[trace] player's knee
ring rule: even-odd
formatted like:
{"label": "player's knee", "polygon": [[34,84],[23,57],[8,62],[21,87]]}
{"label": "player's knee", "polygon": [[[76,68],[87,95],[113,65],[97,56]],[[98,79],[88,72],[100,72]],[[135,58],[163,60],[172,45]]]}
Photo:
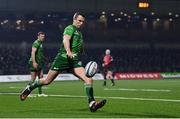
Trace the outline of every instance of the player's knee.
{"label": "player's knee", "polygon": [[85,81],[86,84],[92,84],[93,82],[92,78],[90,78],[86,77],[84,81]]}

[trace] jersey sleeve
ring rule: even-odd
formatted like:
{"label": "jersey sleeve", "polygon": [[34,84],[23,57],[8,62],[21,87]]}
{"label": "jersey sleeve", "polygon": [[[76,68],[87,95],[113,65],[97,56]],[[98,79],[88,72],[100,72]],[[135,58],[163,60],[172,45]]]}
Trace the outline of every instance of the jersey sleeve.
{"label": "jersey sleeve", "polygon": [[39,47],[39,43],[35,41],[32,46],[34,48],[38,48]]}
{"label": "jersey sleeve", "polygon": [[72,25],[70,25],[66,27],[64,31],[63,35],[67,35],[72,36],[74,32],[74,29]]}

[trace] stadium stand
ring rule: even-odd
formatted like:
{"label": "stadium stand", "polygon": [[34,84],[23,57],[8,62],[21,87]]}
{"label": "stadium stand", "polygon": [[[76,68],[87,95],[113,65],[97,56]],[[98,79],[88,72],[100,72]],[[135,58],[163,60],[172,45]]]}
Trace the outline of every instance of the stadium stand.
{"label": "stadium stand", "polygon": [[[87,17],[86,27],[83,28],[84,37],[86,46],[86,55],[89,57],[82,57],[85,63],[91,60],[96,60],[100,66],[103,53],[106,48],[110,48],[114,57],[115,71],[126,72],[177,72],[180,66],[180,62],[178,62],[180,51],[178,44],[180,42],[177,38],[179,37],[178,31],[180,30],[180,24],[178,16],[168,17],[170,16],[146,16],[142,14],[136,14],[136,15],[132,13],[126,16],[115,13],[114,14],[110,13],[102,14],[104,13],[86,13]],[[36,34],[38,31],[42,31],[46,32],[47,38],[44,44],[46,57],[47,57],[45,72],[48,70],[49,64],[53,59],[60,46],[61,42],[62,33],[65,26],[71,22],[72,13],[67,13],[63,12],[61,13],[44,13],[30,14],[32,13],[18,15],[12,13],[1,15],[0,20],[0,34],[1,38],[0,49],[0,75],[17,74],[28,74],[28,70],[27,66],[28,58],[30,51],[30,46],[34,39],[36,39]]]}

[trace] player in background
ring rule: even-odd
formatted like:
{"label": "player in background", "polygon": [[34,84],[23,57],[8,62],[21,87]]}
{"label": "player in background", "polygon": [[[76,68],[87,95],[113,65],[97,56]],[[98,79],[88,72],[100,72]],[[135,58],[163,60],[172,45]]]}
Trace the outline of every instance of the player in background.
{"label": "player in background", "polygon": [[106,83],[107,79],[110,79],[112,83],[111,85],[114,86],[115,84],[113,74],[112,67],[113,57],[109,54],[111,53],[110,49],[106,49],[104,58],[103,59],[103,64],[102,65],[103,69],[104,81],[103,85],[106,86]]}
{"label": "player in background", "polygon": [[[93,92],[93,80],[85,75],[85,70],[83,66],[82,68],[81,60],[80,62],[79,56],[83,48],[83,37],[81,32],[80,31],[81,26],[83,25],[85,20],[85,16],[81,13],[78,12],[74,14],[73,19],[73,23],[72,25],[68,25],[64,30],[63,36],[62,45],[58,52],[58,53],[53,62],[45,80],[41,79],[37,81],[30,85],[27,85],[27,86],[22,92],[20,96],[20,98],[22,101],[26,99],[29,94],[36,88],[45,85],[49,85],[58,75],[60,73],[63,71],[69,71],[82,80],[84,83],[85,88],[88,99],[89,108],[91,112],[94,112],[105,105],[106,101],[105,99],[100,101],[100,102],[95,101],[94,95]],[[70,87],[68,88],[72,88],[74,87]]]}
{"label": "player in background", "polygon": [[[43,52],[43,46],[42,44],[45,39],[45,33],[43,32],[38,32],[37,41],[36,39],[32,45],[31,56],[28,63],[29,65],[30,72],[31,76],[31,81],[30,79],[29,85],[30,85],[36,80],[40,80],[38,79],[43,78],[43,64],[44,60],[43,62],[44,57]],[[48,95],[43,94],[42,91],[42,87],[40,86],[39,85],[38,90],[39,94],[38,95],[39,97],[44,96],[46,97]]]}

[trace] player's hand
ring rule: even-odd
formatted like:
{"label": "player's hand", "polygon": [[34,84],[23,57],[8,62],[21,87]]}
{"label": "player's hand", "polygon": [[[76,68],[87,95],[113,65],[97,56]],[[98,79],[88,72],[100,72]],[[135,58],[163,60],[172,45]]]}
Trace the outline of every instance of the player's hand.
{"label": "player's hand", "polygon": [[35,62],[33,62],[33,66],[36,70],[38,66],[39,65]]}
{"label": "player's hand", "polygon": [[76,57],[74,56],[76,55],[71,52],[67,52],[67,56],[72,59],[72,58]]}

